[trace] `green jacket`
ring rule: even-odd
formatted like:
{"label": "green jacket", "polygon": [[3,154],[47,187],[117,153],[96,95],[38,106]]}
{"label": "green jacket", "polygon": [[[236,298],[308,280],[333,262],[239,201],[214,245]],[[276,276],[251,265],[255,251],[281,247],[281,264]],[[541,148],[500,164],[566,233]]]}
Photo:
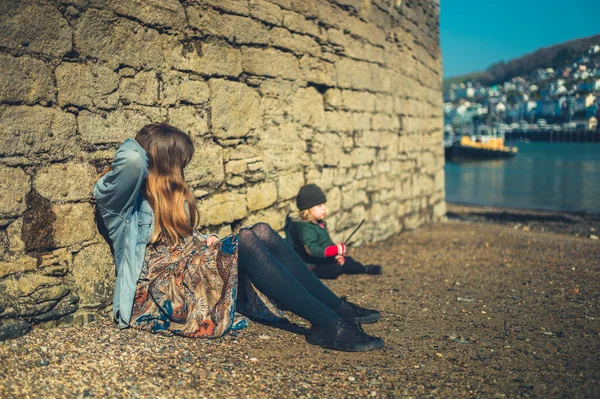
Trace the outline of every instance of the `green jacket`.
{"label": "green jacket", "polygon": [[307,264],[312,265],[332,262],[331,258],[325,258],[325,249],[329,246],[334,245],[328,231],[326,222],[323,222],[323,228],[318,224],[306,220],[296,219],[291,221],[291,237],[294,243],[294,248],[296,251]]}

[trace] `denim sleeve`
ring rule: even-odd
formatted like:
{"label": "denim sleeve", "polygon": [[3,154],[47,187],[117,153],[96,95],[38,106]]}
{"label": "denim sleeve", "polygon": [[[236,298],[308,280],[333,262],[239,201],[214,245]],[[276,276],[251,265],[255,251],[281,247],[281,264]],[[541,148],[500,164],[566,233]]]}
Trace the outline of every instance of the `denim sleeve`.
{"label": "denim sleeve", "polygon": [[119,148],[116,153],[115,158],[112,164],[112,170],[99,179],[94,188],[94,194],[97,204],[102,207],[105,211],[124,218],[129,217],[139,197],[141,188],[148,173],[148,160],[146,152],[135,140],[127,139]]}

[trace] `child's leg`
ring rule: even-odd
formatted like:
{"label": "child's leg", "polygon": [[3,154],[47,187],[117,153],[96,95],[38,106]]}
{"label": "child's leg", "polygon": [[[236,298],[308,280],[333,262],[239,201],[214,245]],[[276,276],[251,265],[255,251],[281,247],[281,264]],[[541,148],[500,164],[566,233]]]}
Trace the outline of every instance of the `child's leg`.
{"label": "child's leg", "polygon": [[309,292],[320,301],[333,309],[340,305],[341,299],[337,296],[325,285],[320,280],[307,266],[299,256],[268,224],[262,223],[258,223],[251,227],[251,230],[278,260],[306,289]]}
{"label": "child's leg", "polygon": [[347,274],[362,274],[366,273],[366,269],[364,265],[350,257],[345,257],[345,262],[343,266],[339,269],[342,269],[342,273]]}
{"label": "child's leg", "polygon": [[329,263],[317,265],[311,270],[318,278],[323,279],[335,279],[343,273],[343,268],[336,262],[329,262]]}

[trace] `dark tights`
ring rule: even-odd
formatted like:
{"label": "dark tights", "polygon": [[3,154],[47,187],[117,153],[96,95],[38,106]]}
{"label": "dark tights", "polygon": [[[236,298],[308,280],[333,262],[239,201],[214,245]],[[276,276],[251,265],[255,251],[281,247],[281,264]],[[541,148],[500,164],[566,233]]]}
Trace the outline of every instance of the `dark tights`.
{"label": "dark tights", "polygon": [[290,311],[316,325],[325,328],[330,326],[340,317],[332,310],[341,304],[341,299],[337,296],[314,275],[291,247],[268,225],[264,223],[259,223],[249,228],[242,228],[238,235],[239,252],[238,257],[238,264],[241,271],[245,272],[256,288]]}

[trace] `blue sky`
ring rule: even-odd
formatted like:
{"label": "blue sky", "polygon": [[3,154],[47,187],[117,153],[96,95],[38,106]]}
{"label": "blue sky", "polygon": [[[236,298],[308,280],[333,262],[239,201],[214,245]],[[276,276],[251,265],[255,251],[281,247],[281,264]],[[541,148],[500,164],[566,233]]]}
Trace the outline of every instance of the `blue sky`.
{"label": "blue sky", "polygon": [[502,60],[507,61],[543,47],[577,38],[600,34],[600,0],[502,0],[441,0],[440,13],[440,28],[441,42],[444,60],[444,69],[445,77],[449,77],[486,69],[489,65]]}

